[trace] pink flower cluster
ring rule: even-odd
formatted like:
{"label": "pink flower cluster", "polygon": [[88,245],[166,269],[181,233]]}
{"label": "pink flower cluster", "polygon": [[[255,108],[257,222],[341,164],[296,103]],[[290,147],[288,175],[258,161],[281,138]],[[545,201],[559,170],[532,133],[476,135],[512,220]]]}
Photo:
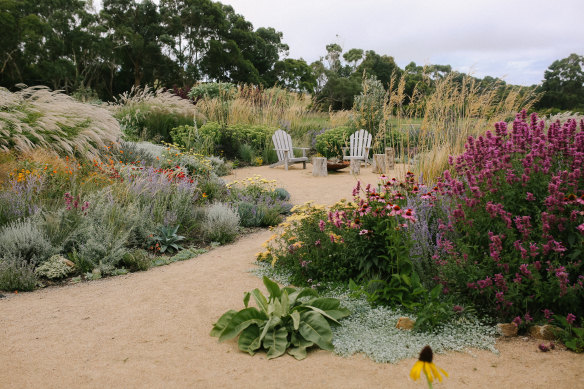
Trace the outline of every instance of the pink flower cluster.
{"label": "pink flower cluster", "polygon": [[[533,113],[529,118],[524,110],[517,115],[510,129],[506,122],[496,123],[494,133],[490,131],[477,138],[469,137],[463,155],[449,158],[453,170],[446,170],[437,184],[438,190],[451,205],[447,220],[442,220],[434,260],[440,265],[438,279],[460,292],[470,294],[476,303],[491,304],[496,310],[525,315],[525,311],[540,312],[547,318],[552,314],[550,309],[563,304],[557,301],[570,293],[571,304],[580,305],[580,312],[584,311],[583,266],[584,238],[584,120],[569,119],[565,123],[553,122],[546,130],[546,123]],[[516,316],[516,323],[521,324],[521,316]],[[459,266],[460,276],[454,276]],[[547,268],[541,266],[547,262]]]}

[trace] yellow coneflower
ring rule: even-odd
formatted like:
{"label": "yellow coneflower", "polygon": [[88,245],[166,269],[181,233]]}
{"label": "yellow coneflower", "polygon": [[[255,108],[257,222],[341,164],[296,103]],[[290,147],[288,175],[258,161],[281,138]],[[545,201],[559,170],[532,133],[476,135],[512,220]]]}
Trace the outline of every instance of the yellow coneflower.
{"label": "yellow coneflower", "polygon": [[442,377],[440,374],[441,371],[448,378],[448,373],[442,369],[437,367],[432,361],[433,359],[433,352],[430,346],[425,346],[420,353],[418,360],[414,365],[410,372],[410,377],[415,381],[419,379],[422,371],[423,371],[426,377],[429,387],[432,388],[432,383],[435,376],[442,383]]}

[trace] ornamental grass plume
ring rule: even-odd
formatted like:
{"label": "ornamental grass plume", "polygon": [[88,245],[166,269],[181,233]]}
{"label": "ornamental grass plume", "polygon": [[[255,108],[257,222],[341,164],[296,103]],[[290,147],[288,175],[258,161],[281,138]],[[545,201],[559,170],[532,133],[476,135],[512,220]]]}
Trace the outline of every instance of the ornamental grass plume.
{"label": "ornamental grass plume", "polygon": [[426,377],[429,388],[432,388],[432,383],[435,376],[442,383],[442,377],[440,374],[441,371],[448,378],[448,373],[442,369],[436,366],[433,362],[433,352],[430,346],[425,346],[421,351],[417,362],[415,363],[410,372],[410,377],[415,381],[419,379],[422,371],[423,371]]}

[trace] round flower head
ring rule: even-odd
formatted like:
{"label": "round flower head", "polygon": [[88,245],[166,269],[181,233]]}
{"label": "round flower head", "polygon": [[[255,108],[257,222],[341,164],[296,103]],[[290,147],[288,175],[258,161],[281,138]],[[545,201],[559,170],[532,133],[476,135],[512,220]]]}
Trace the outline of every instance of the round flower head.
{"label": "round flower head", "polygon": [[415,381],[419,379],[422,371],[423,371],[430,386],[434,379],[435,376],[441,383],[442,379],[441,372],[448,378],[448,373],[442,369],[437,367],[433,362],[433,354],[432,350],[430,346],[425,346],[420,353],[418,360],[414,365],[410,372],[410,377]]}

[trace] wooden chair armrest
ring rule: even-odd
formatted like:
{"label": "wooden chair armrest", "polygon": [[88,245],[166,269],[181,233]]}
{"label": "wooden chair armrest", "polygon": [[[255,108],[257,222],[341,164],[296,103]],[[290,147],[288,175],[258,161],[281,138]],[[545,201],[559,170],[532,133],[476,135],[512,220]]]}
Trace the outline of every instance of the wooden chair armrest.
{"label": "wooden chair armrest", "polygon": [[302,156],[305,157],[306,157],[306,150],[308,150],[311,148],[301,147],[293,147],[293,149],[297,149],[302,150]]}

